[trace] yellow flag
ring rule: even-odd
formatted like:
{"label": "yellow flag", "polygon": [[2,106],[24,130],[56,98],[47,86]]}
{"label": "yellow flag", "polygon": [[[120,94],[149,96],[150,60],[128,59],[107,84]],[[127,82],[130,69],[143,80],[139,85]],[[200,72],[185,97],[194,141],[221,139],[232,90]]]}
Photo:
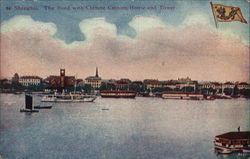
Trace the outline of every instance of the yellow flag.
{"label": "yellow flag", "polygon": [[227,6],[222,5],[218,4],[212,4],[212,8],[214,13],[214,15],[217,21],[222,22],[241,21],[239,22],[246,23],[248,22],[245,20],[239,7]]}

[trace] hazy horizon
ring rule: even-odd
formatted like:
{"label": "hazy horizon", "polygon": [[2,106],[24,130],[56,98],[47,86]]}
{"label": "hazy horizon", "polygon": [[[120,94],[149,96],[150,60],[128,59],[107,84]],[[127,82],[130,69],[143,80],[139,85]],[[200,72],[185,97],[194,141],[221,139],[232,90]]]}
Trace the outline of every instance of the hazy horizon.
{"label": "hazy horizon", "polygon": [[[184,77],[178,77],[174,79],[162,79],[152,78],[136,79],[124,77],[110,77],[102,76],[102,74],[98,73],[102,80],[109,80],[113,79],[115,80],[126,79],[130,79],[132,81],[141,81],[149,79],[150,80],[168,81],[173,80],[177,80],[182,78],[186,79],[184,78],[189,78],[193,81],[197,81],[201,83],[206,82],[204,83],[209,82],[217,82],[221,83],[230,82],[245,82],[249,83],[249,81],[232,81],[228,80],[222,81],[217,81],[206,79],[208,80],[201,80],[193,79],[193,78],[188,76]],[[24,76],[38,76],[44,79],[50,76],[60,76],[60,72],[59,70],[57,74],[52,74],[44,76],[40,76],[36,74],[29,74],[23,75],[19,74],[18,73],[19,77]],[[79,77],[76,75],[71,74],[67,74],[67,70],[65,69],[66,70],[65,73],[66,73],[65,76],[75,76],[76,79],[81,79],[86,80],[84,79],[90,76],[95,76],[95,72],[92,72],[94,73],[85,77]],[[1,79],[6,79],[4,78],[11,80],[11,79],[14,75],[13,73],[13,76],[9,77],[1,77]]]}

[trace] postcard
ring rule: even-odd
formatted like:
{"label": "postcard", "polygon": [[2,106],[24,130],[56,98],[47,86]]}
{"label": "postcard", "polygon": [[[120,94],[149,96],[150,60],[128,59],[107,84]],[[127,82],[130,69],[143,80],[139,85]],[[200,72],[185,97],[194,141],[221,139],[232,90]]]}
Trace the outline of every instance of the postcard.
{"label": "postcard", "polygon": [[192,0],[188,1],[182,0],[12,0],[0,0],[1,11],[0,66],[0,159],[24,158],[29,159],[70,159],[168,159],[239,158],[246,159],[250,157],[250,105],[249,42],[250,4],[249,0]]}

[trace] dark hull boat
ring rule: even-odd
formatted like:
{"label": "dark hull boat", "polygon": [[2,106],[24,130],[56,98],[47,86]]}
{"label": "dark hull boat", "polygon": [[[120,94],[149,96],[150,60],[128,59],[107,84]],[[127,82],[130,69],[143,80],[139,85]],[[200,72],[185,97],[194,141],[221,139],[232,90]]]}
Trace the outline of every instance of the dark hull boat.
{"label": "dark hull boat", "polygon": [[20,112],[31,112],[29,113],[40,112],[38,110],[34,110],[33,108],[33,110],[25,109],[20,109]]}
{"label": "dark hull boat", "polygon": [[27,112],[31,113],[40,112],[38,110],[34,110],[33,107],[33,103],[32,105],[33,101],[32,96],[26,95],[25,96],[25,109],[20,109],[20,112]]}
{"label": "dark hull boat", "polygon": [[106,98],[135,98],[136,94],[136,92],[132,91],[123,91],[114,90],[110,91],[100,91],[100,93],[101,97]]}
{"label": "dark hull boat", "polygon": [[39,106],[34,106],[35,109],[51,109],[53,107],[51,106],[45,106],[37,105]]}

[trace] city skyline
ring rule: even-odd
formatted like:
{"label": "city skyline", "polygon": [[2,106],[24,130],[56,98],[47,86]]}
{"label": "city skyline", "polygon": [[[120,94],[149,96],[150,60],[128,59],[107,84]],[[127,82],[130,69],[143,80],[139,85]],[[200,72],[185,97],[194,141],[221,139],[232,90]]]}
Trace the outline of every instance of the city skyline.
{"label": "city skyline", "polygon": [[[219,29],[215,27],[212,13],[209,1],[202,2],[192,1],[192,3],[187,3],[183,1],[174,1],[153,3],[140,1],[116,3],[98,3],[98,5],[93,2],[88,1],[78,2],[50,2],[40,1],[34,2],[30,1],[25,3],[1,1],[1,78],[6,77],[11,78],[16,72],[20,75],[37,75],[43,77],[51,75],[59,75],[58,71],[61,67],[66,69],[66,74],[85,79],[87,77],[95,74],[95,68],[98,66],[100,75],[103,79],[115,78],[113,79],[128,78],[132,80],[155,79],[164,80],[188,77],[200,81],[217,81],[221,82],[232,81],[240,81],[249,82],[249,36],[249,24],[244,24],[239,22],[219,23]],[[245,18],[249,22],[249,11],[247,7],[248,1],[243,1],[237,2],[218,1],[212,2],[220,4],[240,7]],[[110,10],[108,7],[113,6],[127,7],[131,6],[146,7],[142,9],[124,10],[124,8]],[[72,6],[79,7],[83,7],[90,6],[107,8],[103,10],[89,9],[73,10]],[[23,7],[33,7],[38,10],[25,10],[14,8],[18,6]],[[160,6],[173,7],[168,9],[160,9]],[[156,9],[146,9],[151,6],[156,6]],[[54,9],[45,8],[46,5]],[[62,6],[69,6],[69,9]],[[9,11],[6,7],[11,7]]]}
{"label": "city skyline", "polygon": [[[101,80],[102,81],[111,80],[115,80],[117,81],[125,79],[131,80],[133,82],[138,81],[151,80],[155,80],[160,82],[169,81],[169,82],[174,81],[179,81],[186,80],[197,81],[199,83],[226,83],[230,82],[235,83],[250,83],[247,81],[232,81],[228,80],[224,81],[213,81],[208,79],[206,80],[201,80],[201,81],[194,79],[193,78],[188,76],[186,77],[178,77],[174,79],[162,79],[152,78],[136,79],[132,79],[125,77],[121,77],[113,78],[111,77],[103,78],[103,76],[99,75],[99,73],[98,72],[98,76]],[[52,76],[60,76],[60,73],[56,74],[52,74],[45,76],[40,76],[35,74],[29,75],[24,75],[17,73],[16,72],[13,76],[4,78],[0,78],[1,79],[6,79],[11,80],[17,75],[18,75],[20,79],[20,77],[38,77],[44,80]],[[65,68],[65,76],[72,77],[74,77],[76,79],[85,80],[90,77],[96,77],[96,74],[92,74],[85,77],[79,77],[75,75],[67,74],[67,70]]]}

